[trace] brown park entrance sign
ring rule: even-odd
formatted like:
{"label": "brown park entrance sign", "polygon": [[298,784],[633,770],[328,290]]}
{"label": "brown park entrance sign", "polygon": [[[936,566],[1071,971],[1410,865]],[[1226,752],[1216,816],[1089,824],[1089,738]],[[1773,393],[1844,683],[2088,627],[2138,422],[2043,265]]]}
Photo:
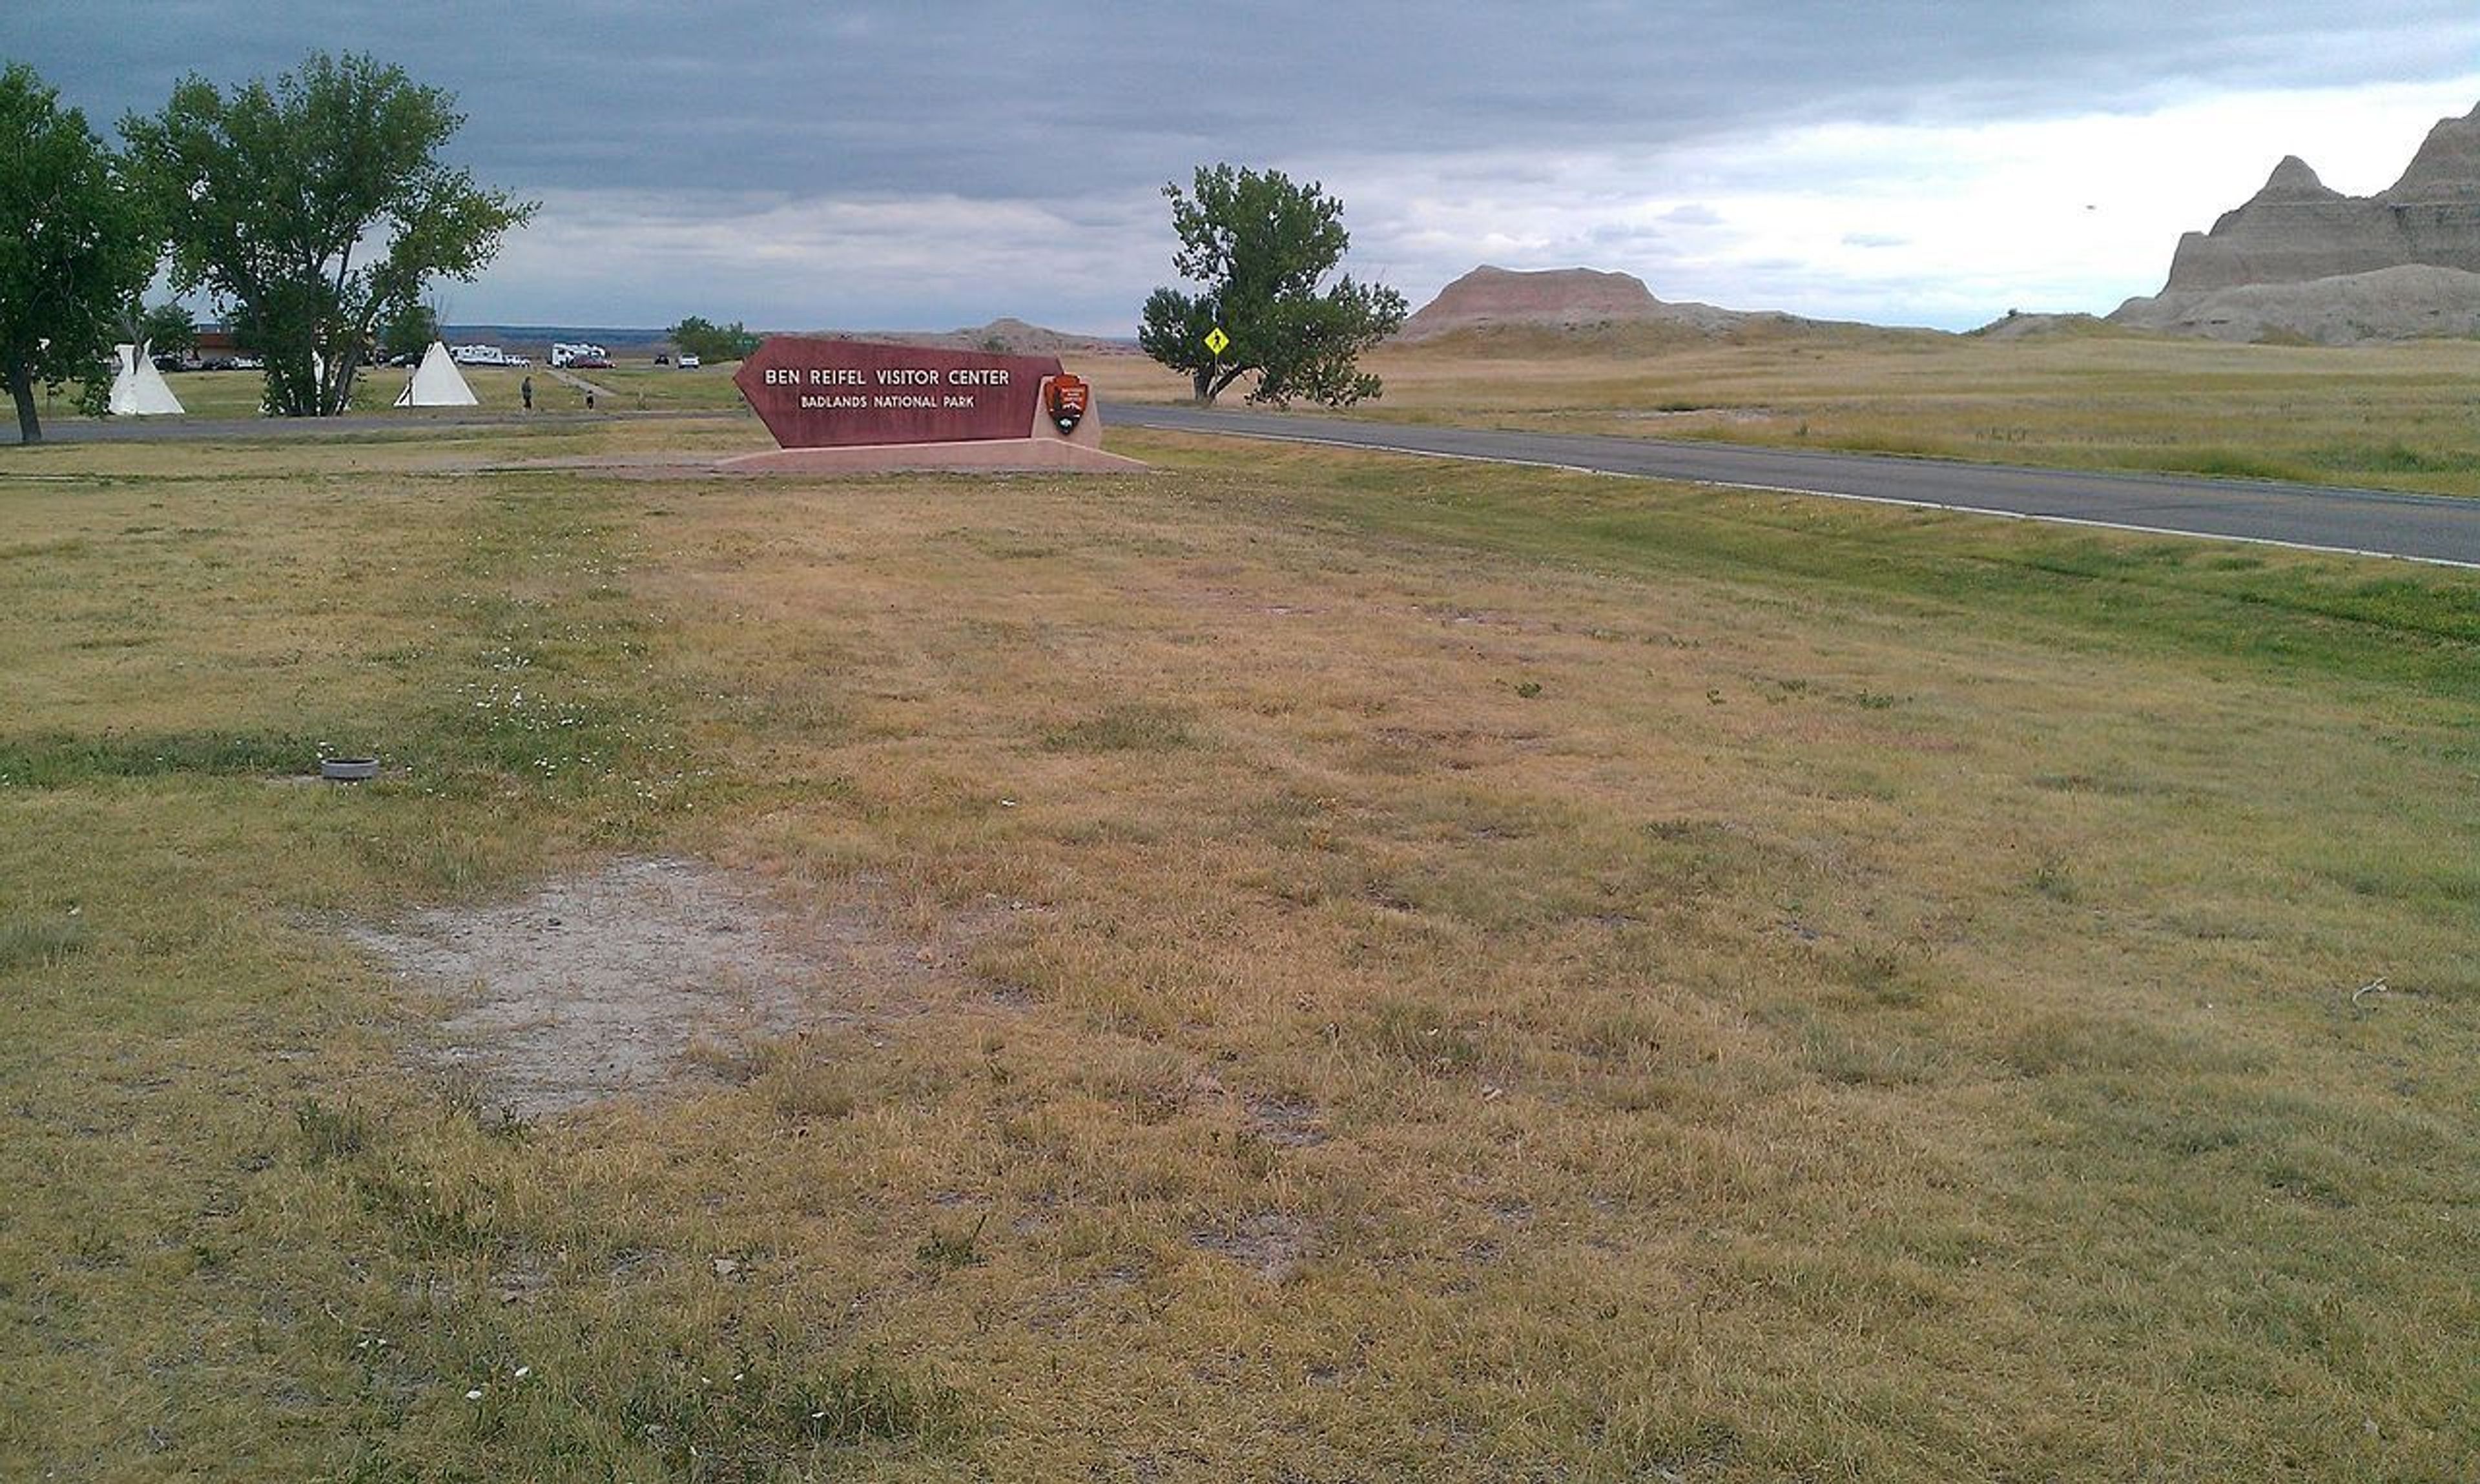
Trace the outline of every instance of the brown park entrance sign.
{"label": "brown park entrance sign", "polygon": [[782,447],[791,448],[1026,439],[1031,434],[1046,379],[1065,375],[1059,359],[1049,356],[1011,356],[836,339],[780,336],[768,339],[741,366],[735,378],[740,392]]}
{"label": "brown park entrance sign", "polygon": [[742,363],[735,377],[738,390],[780,445],[775,449],[725,458],[718,467],[731,473],[817,474],[884,473],[898,470],[1130,472],[1146,466],[1102,449],[1100,411],[1090,384],[1065,371],[1056,357],[1002,355],[820,337],[780,336],[768,339]]}

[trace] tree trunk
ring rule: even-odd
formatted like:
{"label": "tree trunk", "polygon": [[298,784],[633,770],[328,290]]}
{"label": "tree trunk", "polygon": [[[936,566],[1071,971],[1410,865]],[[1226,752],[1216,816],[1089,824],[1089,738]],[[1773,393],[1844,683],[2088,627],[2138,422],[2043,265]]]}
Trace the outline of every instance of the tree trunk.
{"label": "tree trunk", "polygon": [[1193,374],[1195,400],[1201,404],[1211,405],[1217,391],[1213,384],[1213,375],[1217,367],[1210,366],[1197,369]]}
{"label": "tree trunk", "polygon": [[7,367],[7,382],[17,412],[21,445],[31,445],[40,443],[42,438],[35,397],[31,367],[22,357],[11,357]]}

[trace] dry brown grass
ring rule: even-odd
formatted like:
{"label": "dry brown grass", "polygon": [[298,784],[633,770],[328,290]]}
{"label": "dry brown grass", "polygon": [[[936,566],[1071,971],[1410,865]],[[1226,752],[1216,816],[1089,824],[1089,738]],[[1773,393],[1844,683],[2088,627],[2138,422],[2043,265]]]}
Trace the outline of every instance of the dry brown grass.
{"label": "dry brown grass", "polygon": [[[1591,1478],[2453,1477],[2472,1454],[2473,1055],[2480,1034],[2467,576],[1560,475],[1120,436],[1165,472],[1136,478],[607,483],[590,474],[441,473],[425,448],[39,450],[0,493],[0,667],[13,678],[0,857],[12,930],[0,988],[30,1029],[0,1052],[13,1215],[0,1231],[7,1383],[49,1406],[5,1409],[0,1465],[38,1476],[682,1477]],[[840,988],[842,1021],[703,1068],[746,1080],[512,1129],[407,1071],[400,1048],[431,1034],[323,921],[478,896],[650,849],[747,871],[794,912],[871,911],[955,973]],[[275,786],[256,775],[351,724],[412,774],[362,793]]]}

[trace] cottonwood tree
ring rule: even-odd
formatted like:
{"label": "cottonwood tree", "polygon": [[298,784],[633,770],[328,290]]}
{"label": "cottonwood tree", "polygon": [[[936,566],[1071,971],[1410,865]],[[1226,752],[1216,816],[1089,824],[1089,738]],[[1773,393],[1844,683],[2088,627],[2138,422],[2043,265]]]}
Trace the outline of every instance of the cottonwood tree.
{"label": "cottonwood tree", "polygon": [[279,416],[326,416],[343,411],[380,320],[419,303],[426,281],[438,275],[469,281],[496,256],[505,232],[529,219],[537,206],[479,188],[467,170],[448,166],[438,155],[464,121],[450,92],[414,84],[401,69],[363,55],[312,53],[296,72],[224,92],[194,73],[181,82],[161,113],[122,120],[133,166],[169,229],[173,284],[182,293],[202,289],[229,307],[237,340],[267,360],[266,411]]}
{"label": "cottonwood tree", "polygon": [[[1340,263],[1349,245],[1341,203],[1314,182],[1298,186],[1278,170],[1258,171],[1224,165],[1198,167],[1189,191],[1165,185],[1180,247],[1173,259],[1177,271],[1203,292],[1158,287],[1143,306],[1139,344],[1151,358],[1190,376],[1198,401],[1210,402],[1241,375],[1257,374],[1249,399],[1280,405],[1298,397],[1339,407],[1382,393],[1380,378],[1357,370],[1357,356],[1401,327],[1408,307],[1401,294],[1382,285],[1358,283],[1347,273],[1323,290],[1318,286]],[[1219,351],[1208,344],[1217,327],[1228,341]]]}
{"label": "cottonwood tree", "polygon": [[129,338],[161,355],[180,355],[194,348],[197,343],[197,328],[194,317],[190,308],[176,299],[142,307],[131,318]]}
{"label": "cottonwood tree", "polygon": [[56,95],[30,67],[13,63],[0,71],[0,371],[16,408],[21,443],[40,442],[41,432],[34,393],[38,382],[56,388],[70,377],[93,378],[108,354],[123,310],[135,301],[157,267],[157,246],[109,148],[89,129],[80,111],[60,109]]}
{"label": "cottonwood tree", "polygon": [[418,300],[391,307],[382,317],[376,334],[379,354],[383,357],[421,359],[431,344],[443,338],[443,328],[440,315],[433,305]]}
{"label": "cottonwood tree", "polygon": [[737,320],[728,326],[717,326],[701,317],[689,316],[671,327],[667,335],[678,349],[711,363],[742,360],[755,351],[762,338],[747,330]]}

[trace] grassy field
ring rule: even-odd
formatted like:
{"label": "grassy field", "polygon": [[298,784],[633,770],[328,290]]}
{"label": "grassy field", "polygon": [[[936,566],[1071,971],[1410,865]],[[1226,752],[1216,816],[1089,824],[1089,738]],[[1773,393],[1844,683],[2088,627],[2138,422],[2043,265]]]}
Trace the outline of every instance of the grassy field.
{"label": "grassy field", "polygon": [[[736,411],[742,403],[731,380],[734,366],[683,371],[668,368],[626,368],[581,373],[586,379],[616,394],[596,411]],[[520,382],[530,376],[534,383],[536,411],[548,415],[585,411],[584,393],[563,383],[540,368],[459,367],[482,409],[511,412],[521,409]],[[232,420],[258,416],[265,380],[259,371],[198,371],[168,374],[166,379],[190,417]],[[353,411],[368,413],[389,412],[408,374],[401,367],[365,369],[354,389]],[[46,426],[63,420],[74,422],[75,392],[71,388],[39,409]],[[417,412],[405,414],[412,421],[426,416]]]}
{"label": "grassy field", "polygon": [[[1559,336],[1511,329],[1384,348],[1369,359],[1386,393],[1351,415],[1460,425],[1695,439],[2061,467],[2146,470],[2465,495],[2480,494],[2480,342],[2438,341],[2347,347],[2235,345],[2093,329],[2006,339],[1835,326],[1790,331],[1756,327],[1724,340],[1635,326]],[[632,365],[589,373],[612,394],[597,411],[740,412],[731,364],[692,371]],[[1113,403],[1185,400],[1187,381],[1134,354],[1070,359],[1101,391],[1105,420]],[[172,376],[173,387],[195,416],[240,417],[254,414],[261,379],[252,371]],[[466,373],[485,408],[516,410],[521,371],[473,367]],[[583,395],[532,369],[540,413],[583,411]],[[401,384],[400,372],[379,370],[356,399],[360,409],[383,412]]]}
{"label": "grassy field", "polygon": [[[2480,494],[2480,342],[2440,341],[2347,347],[2234,345],[2102,331],[2005,339],[1847,328],[1797,333],[1753,331],[1733,341],[1628,330],[1573,338],[1507,331],[1389,348],[1369,359],[1386,391],[1357,416],[1468,425],[1726,441],[2037,465],[2198,473],[2466,495]],[[1168,400],[1187,395],[1185,385],[1139,360],[1079,368],[1116,397]]]}
{"label": "grassy field", "polygon": [[[485,468],[535,457],[750,446],[754,424],[722,419],[463,430],[444,438],[11,449],[0,460],[0,1477],[38,1479],[2464,1479],[2480,1448],[2480,578],[2453,572],[1586,477],[1114,433],[1158,473],[1135,477],[725,482]],[[618,860],[681,857],[727,868],[790,920],[862,924],[888,973],[827,975],[802,1031],[704,1042],[666,1094],[527,1119],[428,1056],[463,985],[408,988],[349,934],[424,908],[473,908]],[[301,781],[317,755],[368,750],[390,771],[358,790]]]}

